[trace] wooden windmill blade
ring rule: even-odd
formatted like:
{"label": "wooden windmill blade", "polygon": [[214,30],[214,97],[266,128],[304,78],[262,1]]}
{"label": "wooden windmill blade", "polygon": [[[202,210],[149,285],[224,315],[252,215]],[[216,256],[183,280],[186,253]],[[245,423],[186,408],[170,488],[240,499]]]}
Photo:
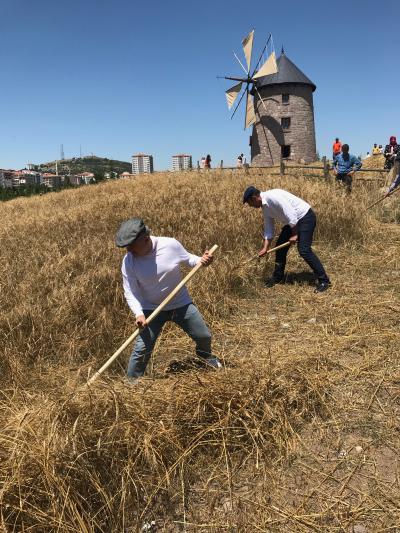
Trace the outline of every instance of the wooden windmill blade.
{"label": "wooden windmill blade", "polygon": [[[243,51],[246,59],[247,70],[234,51],[234,55],[246,77],[230,77],[224,76],[224,78],[238,82],[224,93],[230,110],[236,102],[235,108],[231,116],[232,119],[245,96],[246,96],[245,118],[244,127],[247,128],[256,122],[256,111],[253,96],[253,91],[255,91],[263,104],[265,109],[265,104],[261,97],[256,85],[256,79],[279,72],[278,70],[275,53],[272,42],[272,35],[269,36],[252,73],[250,72],[252,57],[254,34],[254,29],[242,40]],[[270,42],[271,42],[272,51],[260,68],[258,68],[267,49]],[[242,87],[245,83],[245,87],[238,101],[237,100]],[[252,90],[249,89],[252,84]]]}
{"label": "wooden windmill blade", "polygon": [[252,77],[253,80],[256,79],[269,75],[274,74],[278,72],[278,68],[277,64],[275,51],[272,51],[272,52],[264,63],[260,68]]}
{"label": "wooden windmill blade", "polygon": [[244,129],[247,129],[250,125],[254,124],[256,120],[256,117],[253,99],[253,98],[248,90],[247,95],[246,107],[245,118],[245,125]]}
{"label": "wooden windmill blade", "polygon": [[243,50],[246,60],[248,71],[247,71],[249,74],[250,70],[251,60],[253,44],[254,34],[254,30],[253,30],[242,40],[242,44]]}
{"label": "wooden windmill blade", "polygon": [[242,86],[242,82],[240,82],[232,87],[226,91],[225,92],[226,97],[229,110],[230,109],[231,109],[235,102],[241,90]]}

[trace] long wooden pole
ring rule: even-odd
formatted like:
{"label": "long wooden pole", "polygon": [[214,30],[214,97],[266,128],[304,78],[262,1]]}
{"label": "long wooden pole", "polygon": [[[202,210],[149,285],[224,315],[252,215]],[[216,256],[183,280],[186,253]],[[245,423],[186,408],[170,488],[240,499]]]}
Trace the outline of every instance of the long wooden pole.
{"label": "long wooden pole", "polygon": [[[285,247],[289,246],[291,243],[292,242],[288,241],[287,242],[268,250],[265,254],[269,254]],[[257,255],[253,256],[248,260],[247,260],[236,267],[234,268],[238,268],[243,266],[251,262],[256,259],[260,259],[260,257],[257,253]]]}
{"label": "long wooden pole", "polygon": [[398,187],[395,188],[391,193],[387,194],[376,201],[372,204],[367,207],[366,210],[367,210],[373,207],[382,201],[386,198],[389,197],[396,192],[398,192],[400,189],[399,185]]}
{"label": "long wooden pole", "polygon": [[[148,325],[162,310],[172,299],[178,292],[196,273],[203,265],[200,261],[189,273],[171,292],[163,301],[149,316],[146,320]],[[121,353],[139,334],[141,329],[137,328],[134,332],[106,362],[88,381],[86,385],[92,384],[111,364]],[[219,245],[214,245],[209,251],[211,256],[217,249]]]}
{"label": "long wooden pole", "polygon": [[267,254],[269,254],[273,252],[283,248],[291,245],[291,241],[288,241],[284,243],[271,249],[267,251]]}

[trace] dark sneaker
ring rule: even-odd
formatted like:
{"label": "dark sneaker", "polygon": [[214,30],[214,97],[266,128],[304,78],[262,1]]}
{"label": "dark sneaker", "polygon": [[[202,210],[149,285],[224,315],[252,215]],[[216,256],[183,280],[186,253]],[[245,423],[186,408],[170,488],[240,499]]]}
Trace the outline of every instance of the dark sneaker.
{"label": "dark sneaker", "polygon": [[317,293],[325,292],[331,285],[332,284],[328,281],[329,282],[320,282],[322,281],[318,282],[314,292]]}
{"label": "dark sneaker", "polygon": [[279,278],[271,277],[271,278],[265,281],[264,283],[265,287],[270,288],[274,287],[277,284],[283,284],[284,282],[283,278]]}

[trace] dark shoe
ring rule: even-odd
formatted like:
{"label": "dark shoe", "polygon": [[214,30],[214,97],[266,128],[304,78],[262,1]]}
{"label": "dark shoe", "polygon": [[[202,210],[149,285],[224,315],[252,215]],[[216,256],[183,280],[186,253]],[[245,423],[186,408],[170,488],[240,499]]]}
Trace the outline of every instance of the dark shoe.
{"label": "dark shoe", "polygon": [[277,278],[273,276],[274,277],[272,277],[264,282],[265,287],[270,288],[274,287],[277,284],[282,284],[284,283],[284,279],[282,278]]}
{"label": "dark shoe", "polygon": [[328,281],[329,282],[323,282],[319,281],[317,284],[317,285],[314,292],[317,293],[325,292],[331,285],[332,284]]}

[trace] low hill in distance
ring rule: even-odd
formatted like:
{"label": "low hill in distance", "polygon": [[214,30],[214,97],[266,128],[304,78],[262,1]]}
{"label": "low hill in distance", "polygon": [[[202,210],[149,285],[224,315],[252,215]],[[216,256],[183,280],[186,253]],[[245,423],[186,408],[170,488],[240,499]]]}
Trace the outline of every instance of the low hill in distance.
{"label": "low hill in distance", "polygon": [[99,157],[93,155],[86,156],[69,159],[65,159],[60,161],[53,161],[37,165],[37,168],[43,172],[47,172],[55,171],[56,163],[58,164],[58,169],[59,173],[72,174],[79,174],[83,172],[92,172],[96,174],[104,175],[104,173],[114,172],[118,174],[125,172],[131,172],[132,167],[131,163],[123,161]]}

